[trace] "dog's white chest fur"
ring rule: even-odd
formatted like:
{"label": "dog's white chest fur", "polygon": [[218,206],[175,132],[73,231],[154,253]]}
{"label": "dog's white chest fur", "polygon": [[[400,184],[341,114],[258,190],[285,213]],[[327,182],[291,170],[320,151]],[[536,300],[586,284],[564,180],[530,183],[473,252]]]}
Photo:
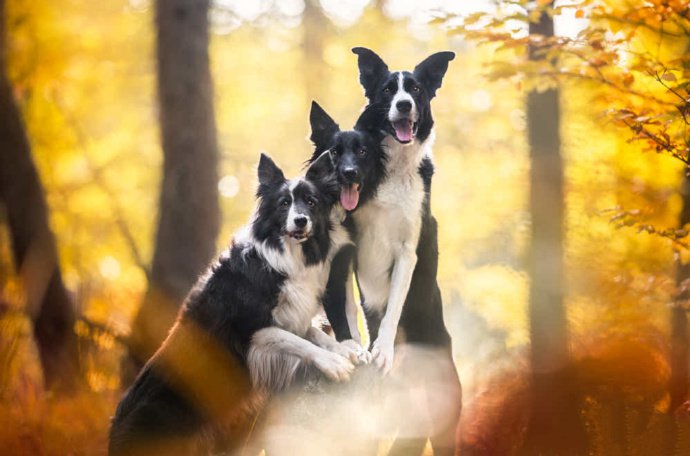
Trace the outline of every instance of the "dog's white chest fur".
{"label": "dog's white chest fur", "polygon": [[323,293],[328,275],[328,269],[321,264],[302,268],[287,278],[281,287],[277,305],[272,312],[275,325],[302,337],[305,335],[313,317],[319,310],[320,298]]}
{"label": "dog's white chest fur", "polygon": [[405,250],[416,250],[421,227],[421,217],[424,194],[423,181],[418,171],[421,161],[427,153],[429,140],[422,145],[415,143],[405,147],[397,143],[394,139],[387,137],[383,143],[388,155],[387,176],[378,188],[376,196],[361,207],[354,214],[357,230],[357,279],[364,296],[366,308],[384,311],[389,296],[391,280],[391,272],[395,259]]}
{"label": "dog's white chest fur", "polygon": [[287,276],[281,287],[277,305],[272,312],[274,324],[303,338],[311,325],[312,320],[321,308],[321,301],[327,282],[333,258],[342,246],[350,242],[347,232],[341,225],[343,211],[339,207],[334,209],[331,215],[334,227],[331,233],[331,245],[326,261],[310,266],[305,266],[301,245],[289,241],[285,243],[285,248],[277,262],[278,270],[282,270]]}

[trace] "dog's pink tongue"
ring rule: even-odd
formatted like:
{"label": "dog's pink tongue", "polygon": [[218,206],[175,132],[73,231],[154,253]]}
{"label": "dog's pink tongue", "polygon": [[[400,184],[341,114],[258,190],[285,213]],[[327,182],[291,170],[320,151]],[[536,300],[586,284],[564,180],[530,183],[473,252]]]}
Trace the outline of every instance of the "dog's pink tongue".
{"label": "dog's pink tongue", "polygon": [[341,204],[345,210],[350,211],[354,210],[357,207],[359,198],[359,192],[356,184],[353,184],[349,186],[341,186],[340,200]]}
{"label": "dog's pink tongue", "polygon": [[403,119],[392,123],[395,130],[397,139],[402,142],[408,142],[412,140],[413,133],[412,132],[412,124],[408,119]]}

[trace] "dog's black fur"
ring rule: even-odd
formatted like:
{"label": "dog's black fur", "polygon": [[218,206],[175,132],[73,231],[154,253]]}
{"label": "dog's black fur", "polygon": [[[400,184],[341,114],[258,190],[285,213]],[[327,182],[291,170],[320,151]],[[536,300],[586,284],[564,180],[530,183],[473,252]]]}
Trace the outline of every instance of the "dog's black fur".
{"label": "dog's black fur", "polygon": [[[378,185],[385,177],[386,156],[381,145],[384,134],[381,130],[383,125],[378,114],[379,106],[370,106],[361,114],[352,130],[341,131],[338,125],[319,104],[313,101],[310,113],[311,137],[315,149],[310,161],[311,163],[328,150],[331,155],[338,183],[342,188],[355,185],[360,187],[359,205],[364,204],[375,196]],[[329,321],[336,337],[340,341],[352,338],[345,310],[345,283],[355,259],[355,248],[349,248],[340,252],[333,262],[324,300],[324,307]],[[352,218],[348,217],[344,223],[354,240],[356,234],[356,226]]]}
{"label": "dog's black fur", "polygon": [[285,248],[282,239],[286,236],[306,236],[299,232],[286,232],[286,217],[293,197],[303,213],[307,213],[312,220],[312,233],[300,244],[306,264],[326,262],[331,242],[331,210],[338,198],[338,187],[333,175],[331,160],[327,156],[311,165],[306,175],[291,192],[281,170],[266,156],[262,155],[259,166],[258,207],[251,228],[252,236],[249,241],[236,238],[189,294],[166,341],[146,365],[119,404],[110,429],[109,455],[156,454],[194,454],[205,443],[202,437],[224,422],[237,420],[235,413],[252,393],[247,358],[253,335],[261,329],[274,325],[272,312],[277,305],[282,284],[290,277],[274,268],[261,253],[260,244],[279,253]]}
{"label": "dog's black fur", "polygon": [[[355,184],[361,185],[359,208],[376,196],[377,188],[386,177],[385,167],[387,160],[381,141],[385,135],[386,123],[379,114],[382,109],[382,104],[373,104],[368,106],[358,120],[353,130],[341,131],[338,125],[317,103],[313,103],[310,117],[312,129],[311,139],[314,143],[315,150],[311,160],[316,160],[325,150],[330,150],[339,184],[343,186]],[[438,264],[438,248],[437,223],[430,210],[431,185],[434,167],[430,158],[424,158],[417,170],[424,184],[425,195],[421,213],[422,227],[417,250],[417,264],[399,326],[404,329],[407,342],[450,348],[451,339],[443,321],[442,302],[439,288],[436,279]],[[341,301],[343,297],[324,301],[329,321],[338,340],[351,338]],[[342,255],[333,260],[327,295],[343,284],[348,261],[355,261],[355,257]],[[376,339],[381,315],[367,310],[365,296],[362,300],[371,341]],[[349,216],[344,223],[355,240],[362,227],[358,227],[353,218]],[[345,170],[356,170],[355,174],[346,175]]]}
{"label": "dog's black fur", "polygon": [[382,106],[374,105],[368,106],[359,117],[353,130],[341,131],[337,123],[316,102],[312,102],[312,106],[310,114],[310,122],[312,133],[310,138],[316,148],[309,162],[315,161],[324,151],[329,151],[333,161],[339,186],[359,185],[359,204],[364,204],[376,194],[376,190],[380,182],[385,179],[386,171],[386,157],[381,145],[384,135],[381,129],[384,125],[380,120],[379,111]]}
{"label": "dog's black fur", "polygon": [[[387,150],[391,143],[383,141],[387,136],[404,145],[413,141],[401,141],[388,115],[401,75],[404,87],[416,104],[417,119],[408,119],[417,145],[423,145],[430,137],[434,123],[430,104],[454,55],[450,52],[437,53],[424,60],[411,72],[391,73],[381,58],[366,48],[354,48],[353,52],[359,56],[360,81],[370,102],[352,131],[340,131],[337,124],[322,110],[312,108],[312,140],[315,146],[314,160],[323,150],[330,150],[335,164],[341,188],[354,184],[361,185],[359,204],[347,217],[353,239],[358,239],[358,233],[367,228],[357,224],[354,214],[376,197],[377,188],[386,180],[386,165],[391,153],[405,153],[404,149],[395,151]],[[437,223],[430,210],[431,183],[434,169],[430,156],[425,156],[418,164],[418,175],[422,182],[424,194],[420,212],[421,228],[416,250],[417,260],[398,325],[398,333],[404,335],[405,342],[440,349],[452,367],[451,339],[443,320],[443,308],[440,290],[437,282],[438,254]],[[461,408],[461,387],[454,366],[448,373],[445,381],[456,394],[448,401],[456,401],[457,415],[448,426],[430,437],[436,454],[454,454],[455,432]],[[368,308],[366,294],[359,288],[371,341],[376,341],[382,316],[379,310]],[[393,447],[392,454],[420,454],[425,439],[399,440]],[[347,322],[342,316],[330,313],[329,318],[338,339],[348,337]],[[358,259],[362,256],[354,254],[355,272],[360,281]],[[347,269],[343,265],[334,263],[332,271]],[[363,143],[366,152],[361,154]],[[349,257],[340,261],[352,261]],[[336,304],[335,309],[342,307]]]}

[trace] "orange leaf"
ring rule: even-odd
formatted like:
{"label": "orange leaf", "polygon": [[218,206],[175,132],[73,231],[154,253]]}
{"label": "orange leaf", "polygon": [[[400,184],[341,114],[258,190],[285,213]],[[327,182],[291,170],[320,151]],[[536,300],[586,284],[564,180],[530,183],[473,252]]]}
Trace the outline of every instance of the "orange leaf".
{"label": "orange leaf", "polygon": [[578,9],[575,13],[575,18],[583,18],[584,16],[585,15],[583,10],[582,9]]}

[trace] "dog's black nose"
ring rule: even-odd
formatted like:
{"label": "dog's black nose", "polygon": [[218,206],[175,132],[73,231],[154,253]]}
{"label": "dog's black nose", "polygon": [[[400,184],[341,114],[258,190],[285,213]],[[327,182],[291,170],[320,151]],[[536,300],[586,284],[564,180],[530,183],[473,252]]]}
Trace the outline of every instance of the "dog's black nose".
{"label": "dog's black nose", "polygon": [[402,100],[402,101],[397,102],[396,107],[399,112],[404,113],[408,113],[410,112],[412,108],[412,104],[410,101],[406,100]]}
{"label": "dog's black nose", "polygon": [[359,172],[357,168],[352,167],[348,167],[343,170],[343,175],[346,179],[351,180],[356,180],[359,176]]}
{"label": "dog's black nose", "polygon": [[304,228],[307,224],[308,219],[307,218],[306,216],[296,216],[294,219],[294,221],[295,225],[299,228]]}

